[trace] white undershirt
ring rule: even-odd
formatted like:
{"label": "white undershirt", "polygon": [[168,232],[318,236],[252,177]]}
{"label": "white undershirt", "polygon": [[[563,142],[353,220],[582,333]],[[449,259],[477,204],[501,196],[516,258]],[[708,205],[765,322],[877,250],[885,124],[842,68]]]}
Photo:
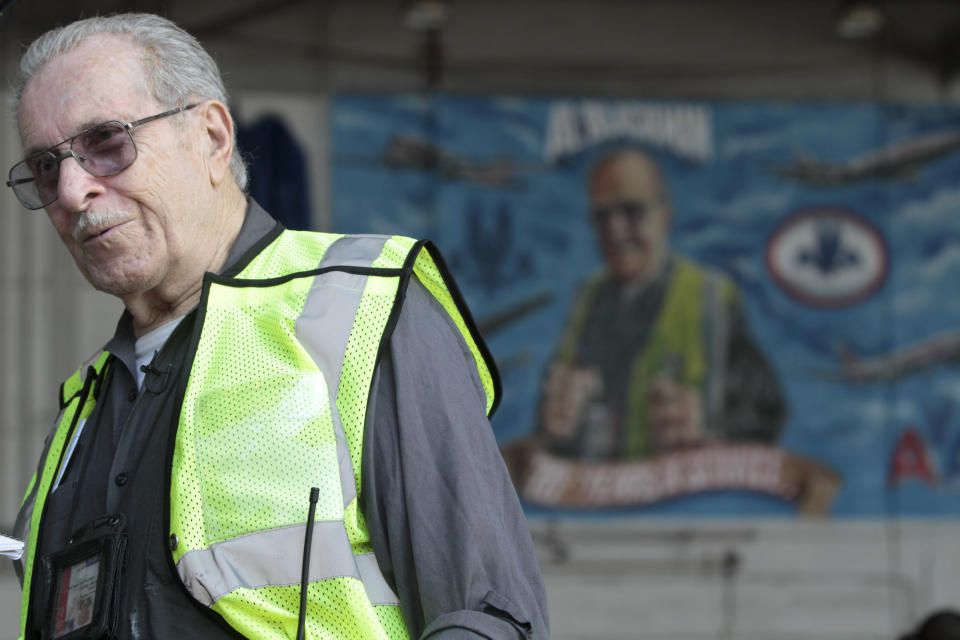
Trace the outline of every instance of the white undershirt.
{"label": "white undershirt", "polygon": [[135,341],[135,349],[137,385],[138,389],[142,386],[145,375],[141,367],[150,363],[153,359],[157,351],[161,349],[169,337],[182,320],[182,316],[157,328],[142,336]]}

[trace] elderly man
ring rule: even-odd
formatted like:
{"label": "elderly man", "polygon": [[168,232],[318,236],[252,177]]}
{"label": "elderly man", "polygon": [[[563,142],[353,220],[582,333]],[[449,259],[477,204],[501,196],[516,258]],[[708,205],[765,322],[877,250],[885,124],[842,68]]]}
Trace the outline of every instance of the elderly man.
{"label": "elderly man", "polygon": [[548,637],[545,596],[528,529],[487,421],[499,391],[494,366],[433,246],[401,237],[343,236],[286,231],[244,195],[245,171],[234,148],[234,128],[217,66],[193,38],[167,20],[151,15],[131,14],[80,21],[40,37],[23,56],[15,109],[26,157],[9,171],[9,184],[27,209],[44,209],[85,277],[96,288],[119,297],[126,306],[113,339],[60,387],[60,414],[17,519],[17,534],[26,539],[20,631],[23,638],[292,638],[499,638]]}
{"label": "elderly man", "polygon": [[785,410],[775,377],[749,335],[732,281],[669,252],[668,235],[672,212],[665,183],[656,162],[642,150],[627,147],[608,154],[595,163],[589,178],[591,216],[607,269],[588,281],[579,293],[545,382],[538,432],[546,447],[558,455],[599,460],[632,458],[723,440],[772,441],[779,431]]}

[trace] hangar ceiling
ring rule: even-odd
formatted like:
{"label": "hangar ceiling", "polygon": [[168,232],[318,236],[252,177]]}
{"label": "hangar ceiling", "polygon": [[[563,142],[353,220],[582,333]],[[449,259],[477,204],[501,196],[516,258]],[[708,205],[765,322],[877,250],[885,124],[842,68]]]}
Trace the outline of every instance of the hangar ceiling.
{"label": "hangar ceiling", "polygon": [[121,11],[152,11],[167,15],[198,36],[219,59],[232,89],[299,91],[390,91],[434,88],[457,92],[618,95],[642,97],[832,99],[953,99],[960,91],[956,73],[960,50],[960,3],[953,0],[888,0],[882,3],[888,27],[871,40],[842,40],[834,30],[842,0],[471,0],[431,0],[447,7],[448,18],[438,31],[418,31],[405,26],[403,7],[414,0],[21,0],[1,0],[0,40],[8,71],[18,46],[50,26],[83,16]]}

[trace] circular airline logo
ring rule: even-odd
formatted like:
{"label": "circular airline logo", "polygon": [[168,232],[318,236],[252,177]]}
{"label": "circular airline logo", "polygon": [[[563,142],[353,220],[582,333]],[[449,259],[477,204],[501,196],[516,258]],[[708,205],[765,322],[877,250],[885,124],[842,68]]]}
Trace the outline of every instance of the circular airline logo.
{"label": "circular airline logo", "polygon": [[816,207],[798,211],[787,217],[772,234],[767,244],[766,255],[767,268],[778,285],[790,296],[806,304],[819,307],[838,307],[851,305],[867,298],[882,286],[888,272],[888,249],[883,236],[872,224],[859,215],[846,209],[831,207]]}

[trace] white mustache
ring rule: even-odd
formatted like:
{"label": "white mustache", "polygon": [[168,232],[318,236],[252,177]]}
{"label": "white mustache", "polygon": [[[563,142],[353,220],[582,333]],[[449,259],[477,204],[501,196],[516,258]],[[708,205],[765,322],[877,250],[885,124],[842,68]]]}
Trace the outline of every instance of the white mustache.
{"label": "white mustache", "polygon": [[80,241],[86,230],[91,228],[100,229],[109,227],[126,219],[126,214],[118,211],[102,211],[100,212],[85,212],[81,213],[76,222],[72,233],[73,237],[76,241]]}

